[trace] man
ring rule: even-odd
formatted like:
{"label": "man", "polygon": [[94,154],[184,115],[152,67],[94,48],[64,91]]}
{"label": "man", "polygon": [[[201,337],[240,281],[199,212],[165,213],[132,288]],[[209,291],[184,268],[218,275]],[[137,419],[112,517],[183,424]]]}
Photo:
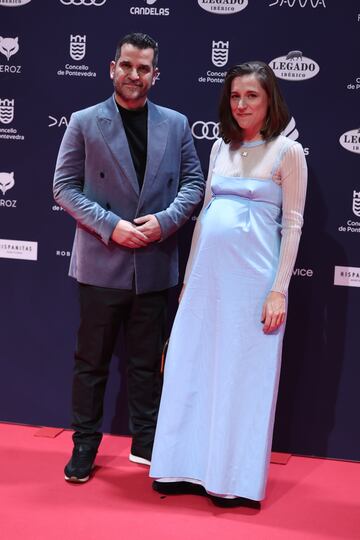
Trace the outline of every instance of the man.
{"label": "man", "polygon": [[75,357],[73,388],[73,408],[74,450],[65,470],[65,480],[83,482],[88,481],[102,436],[100,429],[103,411],[103,401],[109,366],[119,328],[123,325],[128,358],[128,385],[130,428],[132,435],[130,461],[146,464],[150,462],[161,388],[160,365],[168,288],[176,285],[178,280],[177,242],[175,233],[187,220],[203,197],[204,181],[186,117],[175,111],[157,106],[146,99],[157,78],[158,45],[149,35],[136,33],[125,36],[118,45],[115,58],[110,65],[110,76],[114,85],[114,95],[104,102],[73,114],[60,147],[54,179],[54,194],[56,201],[76,219],[77,225],[69,273],[79,282],[80,322]]}

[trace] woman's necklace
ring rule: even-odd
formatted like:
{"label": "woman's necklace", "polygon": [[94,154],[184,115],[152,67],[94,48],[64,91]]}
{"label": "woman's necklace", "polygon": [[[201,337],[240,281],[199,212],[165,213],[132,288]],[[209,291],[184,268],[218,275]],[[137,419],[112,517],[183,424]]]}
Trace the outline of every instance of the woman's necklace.
{"label": "woman's necklace", "polygon": [[241,153],[240,151],[240,155],[243,157],[247,157],[248,156],[248,152],[246,151],[242,151]]}

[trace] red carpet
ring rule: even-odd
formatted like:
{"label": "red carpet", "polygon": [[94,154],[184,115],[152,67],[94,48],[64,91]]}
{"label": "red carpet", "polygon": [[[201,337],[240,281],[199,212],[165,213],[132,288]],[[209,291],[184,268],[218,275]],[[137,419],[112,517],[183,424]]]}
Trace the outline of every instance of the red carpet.
{"label": "red carpet", "polygon": [[98,456],[95,476],[85,485],[67,484],[63,479],[63,468],[71,450],[71,433],[67,431],[54,438],[34,437],[39,428],[0,424],[0,540],[113,540],[233,539],[256,540],[360,539],[360,464],[347,462],[296,457],[292,456],[287,465],[271,465],[267,497],[260,512],[248,509],[217,509],[208,499],[192,496],[163,497],[152,491],[146,468],[128,462],[129,438],[105,436]]}

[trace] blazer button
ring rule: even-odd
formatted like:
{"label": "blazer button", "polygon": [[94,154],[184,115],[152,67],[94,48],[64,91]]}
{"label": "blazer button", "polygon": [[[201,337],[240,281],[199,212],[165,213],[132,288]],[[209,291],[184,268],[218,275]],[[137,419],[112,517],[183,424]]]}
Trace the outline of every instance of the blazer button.
{"label": "blazer button", "polygon": [[100,172],[100,177],[103,178],[105,177],[105,174],[102,172]]}
{"label": "blazer button", "polygon": [[168,186],[170,186],[173,181],[173,178],[170,178],[168,181]]}
{"label": "blazer button", "polygon": [[111,210],[111,205],[108,203],[106,203],[106,208],[107,210]]}

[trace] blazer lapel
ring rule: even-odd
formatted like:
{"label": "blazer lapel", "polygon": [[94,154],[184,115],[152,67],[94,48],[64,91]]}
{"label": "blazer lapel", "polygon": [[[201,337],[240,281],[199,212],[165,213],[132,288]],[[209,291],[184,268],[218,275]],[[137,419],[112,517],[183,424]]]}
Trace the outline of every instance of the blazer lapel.
{"label": "blazer lapel", "polygon": [[147,153],[147,160],[143,188],[141,194],[141,199],[143,198],[143,194],[150,188],[152,183],[155,179],[167,145],[169,127],[167,118],[162,114],[157,106],[148,101],[148,130]]}
{"label": "blazer lapel", "polygon": [[103,136],[105,141],[118,164],[123,174],[128,180],[138,196],[139,194],[139,186],[129,147],[126,135],[121,118],[121,116],[117,109],[113,96],[104,102],[100,109],[97,120],[99,128]]}

